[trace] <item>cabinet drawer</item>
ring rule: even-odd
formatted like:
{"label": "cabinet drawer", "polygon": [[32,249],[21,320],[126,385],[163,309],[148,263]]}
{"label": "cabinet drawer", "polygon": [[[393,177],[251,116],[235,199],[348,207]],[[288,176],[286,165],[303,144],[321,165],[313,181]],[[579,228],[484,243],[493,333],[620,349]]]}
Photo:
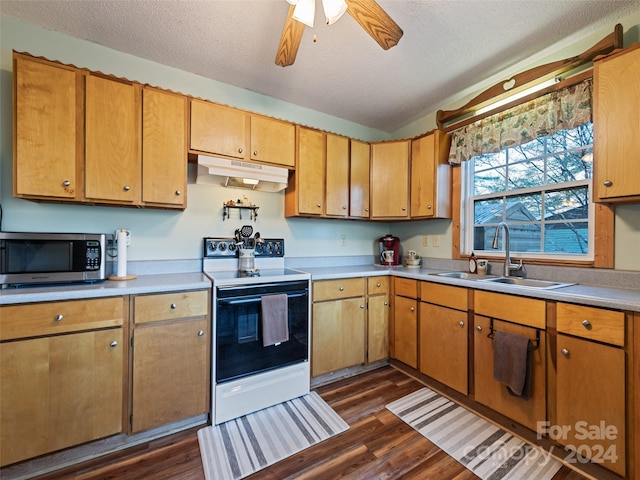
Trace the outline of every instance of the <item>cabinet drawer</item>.
{"label": "cabinet drawer", "polygon": [[412,298],[417,298],[418,288],[418,284],[417,280],[403,278],[399,277],[394,277],[394,294],[397,295]]}
{"label": "cabinet drawer", "polygon": [[148,295],[138,296],[134,297],[134,321],[136,324],[181,318],[201,316],[206,316],[209,310],[208,291],[204,290],[194,291]]}
{"label": "cabinet drawer", "polygon": [[476,314],[482,315],[487,317],[506,320],[515,323],[541,329],[545,329],[546,325],[546,305],[544,300],[540,300],[477,290],[474,296],[474,309]]}
{"label": "cabinet drawer", "polygon": [[468,302],[467,289],[465,288],[451,286],[428,282],[420,282],[420,297],[421,301],[452,308],[458,310],[467,311],[468,307]]}
{"label": "cabinet drawer", "polygon": [[387,293],[389,292],[389,277],[385,276],[380,276],[378,277],[367,277],[367,291],[368,295],[373,295]]}
{"label": "cabinet drawer", "polygon": [[625,317],[623,312],[563,303],[557,303],[557,331],[564,333],[611,344],[619,346],[624,346],[625,334],[624,323]]}
{"label": "cabinet drawer", "polygon": [[365,283],[364,278],[347,278],[343,279],[315,281],[313,281],[313,302],[320,301],[345,298],[359,296],[364,296],[365,292]]}
{"label": "cabinet drawer", "polygon": [[119,326],[123,325],[124,309],[124,302],[122,297],[112,297],[108,298],[39,303],[24,305],[10,305],[0,307],[0,340],[31,337],[85,330]]}

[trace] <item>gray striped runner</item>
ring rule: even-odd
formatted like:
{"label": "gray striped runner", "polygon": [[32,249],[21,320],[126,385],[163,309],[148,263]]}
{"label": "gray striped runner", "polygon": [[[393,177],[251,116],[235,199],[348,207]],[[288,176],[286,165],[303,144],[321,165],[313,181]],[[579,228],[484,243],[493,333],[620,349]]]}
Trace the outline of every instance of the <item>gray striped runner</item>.
{"label": "gray striped runner", "polygon": [[389,410],[429,440],[478,476],[484,480],[550,480],[560,468],[561,464],[544,451],[528,444],[428,388],[423,388],[386,406]]}
{"label": "gray striped runner", "polygon": [[243,478],[276,462],[348,429],[348,424],[314,391],[309,394],[215,426],[208,426],[198,431],[198,438],[206,480],[233,480]]}

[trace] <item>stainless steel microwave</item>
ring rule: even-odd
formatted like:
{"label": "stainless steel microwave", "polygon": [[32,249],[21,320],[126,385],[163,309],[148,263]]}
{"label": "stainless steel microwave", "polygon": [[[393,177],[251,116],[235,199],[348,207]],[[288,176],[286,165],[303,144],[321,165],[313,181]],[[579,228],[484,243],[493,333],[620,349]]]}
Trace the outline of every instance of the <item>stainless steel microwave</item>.
{"label": "stainless steel microwave", "polygon": [[0,232],[0,282],[3,287],[36,284],[84,282],[93,282],[105,280],[106,234],[36,233]]}

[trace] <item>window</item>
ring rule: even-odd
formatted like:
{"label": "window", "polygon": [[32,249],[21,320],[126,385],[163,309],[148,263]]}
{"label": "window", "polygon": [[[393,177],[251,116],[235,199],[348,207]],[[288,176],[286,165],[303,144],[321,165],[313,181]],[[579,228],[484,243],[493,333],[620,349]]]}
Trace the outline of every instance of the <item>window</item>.
{"label": "window", "polygon": [[[592,164],[593,125],[589,122],[576,127],[540,137],[517,146],[504,148],[498,152],[475,156],[463,164],[462,206],[461,221],[463,225],[463,252],[486,255],[498,254],[491,246],[498,222],[506,222],[510,227],[511,252],[516,255],[544,259],[589,261],[594,259],[593,223],[594,209],[590,199]],[[500,250],[505,250],[501,239]]]}

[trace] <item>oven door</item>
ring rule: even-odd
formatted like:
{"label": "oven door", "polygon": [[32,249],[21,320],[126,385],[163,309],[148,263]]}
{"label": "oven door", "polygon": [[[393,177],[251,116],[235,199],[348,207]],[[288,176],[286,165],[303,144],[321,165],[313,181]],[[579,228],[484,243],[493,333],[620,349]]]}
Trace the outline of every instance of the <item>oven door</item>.
{"label": "oven door", "polygon": [[[309,360],[309,281],[300,281],[253,284],[237,286],[221,286],[216,288],[215,325],[215,380],[217,384]],[[261,301],[263,295],[287,294],[287,303],[289,340],[275,345],[263,346],[262,336]]]}

